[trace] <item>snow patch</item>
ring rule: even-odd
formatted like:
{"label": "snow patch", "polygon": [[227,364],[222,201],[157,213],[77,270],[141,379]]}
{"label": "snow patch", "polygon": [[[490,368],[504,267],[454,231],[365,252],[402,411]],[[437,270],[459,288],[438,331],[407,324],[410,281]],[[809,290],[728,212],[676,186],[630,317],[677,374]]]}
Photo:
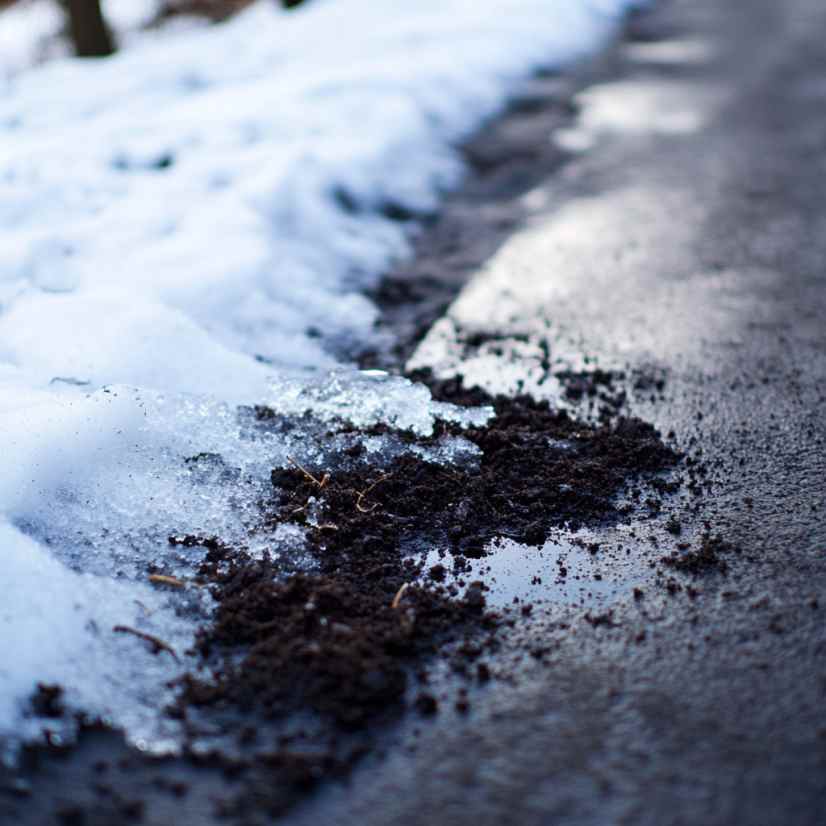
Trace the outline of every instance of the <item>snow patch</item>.
{"label": "snow patch", "polygon": [[[105,61],[57,60],[5,80],[0,114],[0,423],[4,460],[0,475],[0,545],[6,577],[0,617],[0,740],[19,741],[39,728],[23,711],[37,680],[63,683],[73,706],[104,717],[154,748],[169,748],[175,737],[155,713],[166,680],[189,665],[112,629],[123,624],[156,635],[185,652],[197,619],[210,609],[202,589],[164,594],[147,584],[148,566],[190,577],[199,551],[170,546],[169,534],[216,535],[300,565],[301,532],[257,535],[260,499],[270,494],[269,471],[290,461],[324,462],[323,429],[269,429],[255,424],[254,404],[282,417],[311,412],[316,422],[380,423],[430,434],[436,417],[483,425],[491,411],[461,412],[433,402],[424,386],[348,365],[346,354],[376,344],[376,309],[364,294],[394,261],[407,255],[417,219],[437,211],[441,198],[464,174],[456,144],[501,108],[520,80],[537,67],[570,62],[605,39],[628,0],[385,0],[316,0],[292,14],[260,2],[228,23],[155,40],[147,36]],[[472,453],[458,442],[435,451],[447,462]]]}

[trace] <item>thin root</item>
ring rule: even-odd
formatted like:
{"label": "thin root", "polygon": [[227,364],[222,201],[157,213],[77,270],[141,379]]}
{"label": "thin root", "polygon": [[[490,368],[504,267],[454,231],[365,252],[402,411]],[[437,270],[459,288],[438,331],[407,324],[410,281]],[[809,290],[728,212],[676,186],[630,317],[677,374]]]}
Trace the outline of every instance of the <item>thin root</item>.
{"label": "thin root", "polygon": [[311,473],[294,459],[288,455],[287,460],[302,473],[320,489],[324,489],[329,482],[331,477],[329,473],[324,473],[321,479],[319,479]]}
{"label": "thin root", "polygon": [[398,608],[405,593],[409,587],[409,583],[404,583],[399,589],[396,594],[391,604],[391,608],[394,610],[398,609]]}
{"label": "thin root", "polygon": [[157,637],[125,625],[115,625],[112,630],[116,633],[127,633],[135,636],[151,644],[153,654],[157,654],[164,651],[170,654],[177,663],[181,661],[174,650],[169,644]]}
{"label": "thin root", "polygon": [[362,491],[357,493],[356,507],[359,512],[364,513],[371,513],[378,505],[377,503],[373,503],[370,507],[364,507],[362,504],[364,497],[372,491],[376,486],[390,478],[393,475],[389,473],[382,476]]}

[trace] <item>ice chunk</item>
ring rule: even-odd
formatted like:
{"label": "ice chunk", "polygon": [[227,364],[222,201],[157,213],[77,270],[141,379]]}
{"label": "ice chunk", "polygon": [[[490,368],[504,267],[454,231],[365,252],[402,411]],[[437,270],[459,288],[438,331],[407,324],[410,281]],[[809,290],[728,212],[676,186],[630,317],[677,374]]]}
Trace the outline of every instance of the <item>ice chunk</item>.
{"label": "ice chunk", "polygon": [[409,430],[420,435],[427,436],[432,434],[435,421],[439,418],[466,426],[482,426],[494,414],[491,408],[462,408],[434,401],[427,387],[380,370],[355,370],[342,368],[324,375],[287,381],[280,385],[272,400],[272,407],[282,414],[300,415],[311,410],[315,416],[328,420],[341,419],[362,428],[382,423],[399,430]]}

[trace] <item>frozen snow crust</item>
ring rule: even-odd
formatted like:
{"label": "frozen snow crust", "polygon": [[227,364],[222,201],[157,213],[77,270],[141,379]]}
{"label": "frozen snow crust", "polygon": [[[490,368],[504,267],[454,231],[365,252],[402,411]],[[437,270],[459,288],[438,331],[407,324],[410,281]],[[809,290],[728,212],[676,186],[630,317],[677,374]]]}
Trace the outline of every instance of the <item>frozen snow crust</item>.
{"label": "frozen snow crust", "polygon": [[[290,416],[310,409],[317,419],[344,418],[363,425],[381,421],[425,433],[451,410],[433,403],[426,389],[403,380],[359,372],[334,356],[370,342],[376,309],[363,294],[393,261],[408,254],[415,218],[431,213],[463,173],[455,144],[503,106],[518,80],[541,65],[565,63],[598,46],[628,0],[316,0],[293,14],[263,2],[223,25],[140,43],[105,62],[57,61],[9,80],[0,98],[0,427],[4,460],[0,472],[0,552],[3,558],[3,593],[0,599],[0,741],[10,745],[37,730],[24,709],[37,681],[62,683],[70,703],[126,729],[134,741],[158,749],[174,747],[174,734],[155,714],[166,682],[188,666],[184,653],[198,620],[210,612],[209,596],[196,588],[166,593],[147,583],[149,564],[185,576],[197,555],[169,548],[169,533],[215,534],[244,543],[254,534],[257,498],[266,490],[271,467],[322,455],[311,433],[249,435],[242,405],[263,404]],[[116,625],[131,626],[169,641],[183,658],[152,654],[144,641],[110,631]],[[267,539],[274,552],[300,550],[301,536],[287,535]]]}

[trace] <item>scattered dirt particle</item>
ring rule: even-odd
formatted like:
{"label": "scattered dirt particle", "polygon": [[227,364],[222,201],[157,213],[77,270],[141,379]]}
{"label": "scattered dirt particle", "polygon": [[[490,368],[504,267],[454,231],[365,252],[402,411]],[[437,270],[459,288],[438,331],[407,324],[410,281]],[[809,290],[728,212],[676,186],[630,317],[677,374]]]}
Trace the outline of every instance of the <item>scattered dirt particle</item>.
{"label": "scattered dirt particle", "polygon": [[674,516],[670,517],[665,526],[666,530],[673,535],[678,536],[682,533],[682,524]]}
{"label": "scattered dirt particle", "polygon": [[63,689],[61,686],[52,684],[38,683],[37,688],[31,698],[30,703],[33,713],[40,717],[55,719],[63,717],[65,710],[63,703]]}
{"label": "scattered dirt particle", "polygon": [[82,807],[75,805],[66,805],[59,808],[56,813],[58,821],[62,826],[84,826],[86,819],[85,811]]}
{"label": "scattered dirt particle", "polygon": [[603,627],[612,628],[619,627],[620,624],[614,621],[613,611],[610,610],[599,614],[593,614],[589,612],[584,615],[584,619],[594,628]]}
{"label": "scattered dirt particle", "polygon": [[441,564],[437,564],[430,567],[429,574],[430,578],[438,582],[442,582],[446,576],[446,568]]}
{"label": "scattered dirt particle", "polygon": [[420,693],[416,699],[415,704],[417,711],[424,716],[430,716],[435,715],[438,711],[438,702],[432,694],[426,693]]}
{"label": "scattered dirt particle", "polygon": [[737,550],[720,535],[705,534],[701,539],[700,547],[696,550],[682,553],[676,553],[660,558],[663,564],[680,572],[695,575],[699,575],[714,571],[724,574],[728,571],[728,564],[724,556]]}

